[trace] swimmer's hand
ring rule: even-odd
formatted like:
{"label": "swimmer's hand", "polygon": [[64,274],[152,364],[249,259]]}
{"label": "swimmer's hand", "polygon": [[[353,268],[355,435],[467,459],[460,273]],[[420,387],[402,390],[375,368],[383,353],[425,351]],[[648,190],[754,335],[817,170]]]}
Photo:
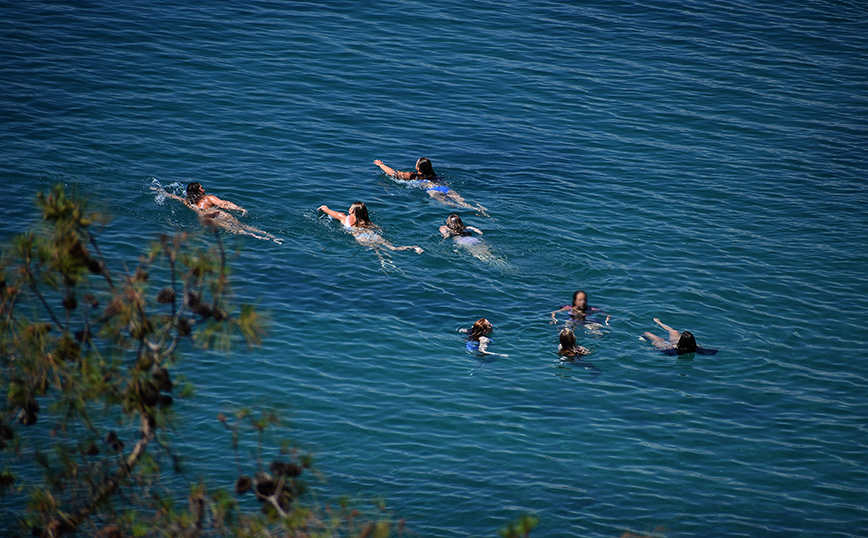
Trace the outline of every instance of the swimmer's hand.
{"label": "swimmer's hand", "polygon": [[378,159],[376,159],[372,162],[377,166],[381,166],[383,165],[383,161]]}
{"label": "swimmer's hand", "polygon": [[609,323],[610,319],[611,319],[611,315],[607,315],[605,322],[605,323],[608,327]]}
{"label": "swimmer's hand", "polygon": [[241,216],[243,217],[247,215],[248,211],[246,209],[242,209],[242,211]]}
{"label": "swimmer's hand", "polygon": [[320,205],[317,210],[319,211],[326,212],[328,209],[329,208],[325,205]]}
{"label": "swimmer's hand", "polygon": [[413,248],[415,250],[417,254],[421,254],[425,251],[423,249],[417,246]]}

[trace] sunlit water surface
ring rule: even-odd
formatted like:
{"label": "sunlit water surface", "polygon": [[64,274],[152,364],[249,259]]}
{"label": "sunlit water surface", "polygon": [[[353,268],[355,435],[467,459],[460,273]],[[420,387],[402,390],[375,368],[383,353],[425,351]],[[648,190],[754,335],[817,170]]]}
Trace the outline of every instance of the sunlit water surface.
{"label": "sunlit water surface", "polygon": [[[290,436],[314,453],[327,482],[315,485],[318,497],[381,497],[422,536],[487,535],[524,512],[542,519],[533,535],[606,537],[663,526],[669,536],[852,537],[868,535],[866,299],[868,295],[868,158],[868,9],[860,2],[648,2],[250,2],[3,2],[0,24],[0,114],[3,239],[26,228],[36,217],[32,202],[36,192],[62,181],[116,214],[101,236],[105,250],[132,260],[158,233],[199,228],[190,209],[155,196],[149,186],[201,181],[210,192],[250,209],[242,221],[276,235],[284,244],[227,237],[232,248],[244,247],[233,265],[236,292],[271,313],[272,329],[262,349],[221,354],[191,353],[178,368],[198,386],[197,398],[176,404],[182,422],[176,446],[186,456],[189,479],[202,475],[230,488],[234,470],[229,438],[215,414],[257,404],[277,407],[291,425]],[[390,181],[371,162],[375,157],[407,171],[424,154],[458,193],[489,208],[490,218],[462,210],[464,222],[482,229],[493,258],[479,260],[437,232],[450,210],[419,190]],[[604,331],[578,333],[599,373],[557,361],[557,329],[547,317],[579,288],[614,317]],[[316,212],[321,203],[343,211],[355,200],[365,201],[389,242],[423,247],[426,252],[377,253]],[[663,355],[638,338],[656,318],[692,332],[718,355],[677,359]],[[485,315],[496,325],[492,350],[509,356],[483,362],[467,352],[458,330]]]}

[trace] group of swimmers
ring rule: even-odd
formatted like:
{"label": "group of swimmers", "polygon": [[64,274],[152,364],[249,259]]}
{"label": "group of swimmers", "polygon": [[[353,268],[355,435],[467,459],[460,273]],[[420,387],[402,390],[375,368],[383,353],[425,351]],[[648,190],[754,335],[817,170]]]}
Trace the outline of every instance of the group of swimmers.
{"label": "group of swimmers", "polygon": [[[459,194],[449,186],[443,183],[441,177],[437,175],[430,160],[424,157],[417,159],[414,172],[407,172],[393,169],[379,160],[374,160],[374,164],[395,181],[413,182],[423,189],[434,199],[448,206],[471,209],[487,217],[487,210],[479,204],[470,204]],[[383,238],[377,231],[378,227],[370,221],[367,206],[362,202],[354,202],[345,214],[331,209],[324,204],[317,209],[340,222],[354,237],[360,243],[376,247],[384,247],[392,251],[407,250],[414,250],[421,255],[423,249],[416,245],[402,246],[395,246]],[[447,218],[445,224],[439,228],[444,238],[453,238],[456,243],[468,248],[478,257],[484,257],[479,236],[484,233],[477,228],[465,225],[458,213],[451,213]]]}
{"label": "group of swimmers", "polygon": [[[654,318],[654,322],[669,333],[667,339],[646,331],[640,338],[650,342],[659,350],[665,354],[678,356],[692,354],[711,355],[718,353],[716,349],[703,348],[697,345],[694,335],[688,331],[680,332]],[[572,326],[580,325],[592,330],[599,330],[604,324],[608,326],[611,316],[602,310],[589,305],[587,293],[581,289],[573,293],[571,304],[551,312],[551,324],[557,324],[557,314],[561,312],[569,312],[569,321]],[[581,359],[592,352],[588,348],[578,345],[575,331],[569,326],[562,329],[559,334],[559,343],[557,352],[562,361],[575,362],[587,369],[599,372],[597,368]],[[492,341],[493,324],[487,319],[483,317],[474,323],[470,329],[461,329],[467,336],[467,347],[469,351],[485,355],[492,355],[488,348]]]}
{"label": "group of swimmers", "polygon": [[[185,198],[169,193],[164,195],[182,202],[196,211],[205,223],[233,233],[247,235],[260,239],[281,241],[266,232],[240,222],[228,211],[240,211],[242,217],[248,213],[244,208],[206,193],[201,184],[193,182],[187,186]],[[472,205],[442,181],[434,171],[431,161],[424,157],[417,160],[414,173],[391,169],[380,160],[374,160],[374,164],[395,181],[417,182],[430,196],[443,204],[477,211],[487,217],[487,210],[479,204]],[[393,251],[413,250],[420,254],[424,251],[417,245],[394,246],[378,233],[378,227],[371,222],[367,207],[363,202],[354,202],[345,214],[331,209],[323,204],[317,209],[341,223],[359,243],[375,247],[384,247]],[[711,355],[718,351],[697,346],[695,338],[689,331],[679,332],[654,318],[655,323],[668,332],[668,339],[646,331],[641,337],[663,352],[672,355],[684,355],[694,353]],[[598,308],[588,305],[587,293],[579,289],[573,294],[571,303],[551,312],[551,323],[556,325],[558,312],[569,312],[570,320],[575,324],[596,328],[609,324],[611,316]],[[468,248],[479,247],[482,231],[472,226],[466,226],[457,213],[450,213],[440,231],[442,236]],[[468,329],[461,329],[467,336],[466,346],[469,351],[485,355],[508,356],[489,351],[493,326],[489,320],[481,318]],[[578,344],[573,328],[566,327],[559,332],[558,354],[564,361],[579,361],[592,351]],[[591,316],[606,317],[601,320]]]}

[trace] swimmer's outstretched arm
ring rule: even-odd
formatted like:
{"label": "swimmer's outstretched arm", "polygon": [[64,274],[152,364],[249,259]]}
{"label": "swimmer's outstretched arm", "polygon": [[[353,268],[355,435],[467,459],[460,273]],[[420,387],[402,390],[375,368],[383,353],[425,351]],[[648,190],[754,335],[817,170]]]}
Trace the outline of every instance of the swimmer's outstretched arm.
{"label": "swimmer's outstretched arm", "polygon": [[482,336],[479,339],[479,344],[478,351],[480,354],[505,357],[509,357],[505,354],[495,353],[487,351],[487,347],[491,341],[488,337]]}
{"label": "swimmer's outstretched arm", "polygon": [[390,176],[403,180],[410,180],[412,177],[411,173],[407,172],[397,171],[388,166],[384,164],[381,160],[377,159],[372,162],[379,167],[385,173]]}
{"label": "swimmer's outstretched arm", "polygon": [[348,216],[345,214],[329,209],[326,205],[322,205],[317,209],[323,212],[333,218],[339,220],[343,224],[348,226],[352,226],[354,224],[355,220],[353,216]]}
{"label": "swimmer's outstretched arm", "polygon": [[551,312],[551,320],[550,324],[555,324],[557,323],[557,319],[556,317],[557,313],[565,311],[571,310],[571,307],[567,306],[565,306],[555,311]]}
{"label": "swimmer's outstretched arm", "polygon": [[594,308],[595,311],[601,315],[605,315],[606,316],[605,320],[605,324],[610,326],[609,322],[611,318],[611,315],[604,311],[598,308]]}
{"label": "swimmer's outstretched arm", "polygon": [[331,217],[342,221],[346,220],[347,216],[345,214],[329,209],[326,205],[322,205],[317,209],[325,213]]}
{"label": "swimmer's outstretched arm", "polygon": [[471,231],[480,235],[483,235],[483,232],[479,229],[475,227],[471,226],[466,226],[466,229],[471,230]]}
{"label": "swimmer's outstretched arm", "polygon": [[382,245],[390,250],[394,251],[415,250],[417,254],[421,254],[424,250],[417,246],[395,246],[387,241],[383,240]]}
{"label": "swimmer's outstretched arm", "polygon": [[230,210],[241,211],[243,216],[247,214],[247,210],[231,202],[220,199],[215,196],[211,195],[207,195],[205,198],[213,205],[222,209]]}

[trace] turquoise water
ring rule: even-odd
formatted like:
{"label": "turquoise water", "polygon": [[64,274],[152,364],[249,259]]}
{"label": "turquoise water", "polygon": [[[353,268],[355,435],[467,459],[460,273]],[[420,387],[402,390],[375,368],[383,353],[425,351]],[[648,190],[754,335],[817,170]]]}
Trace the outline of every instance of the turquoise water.
{"label": "turquoise water", "polygon": [[[191,475],[232,483],[230,444],[215,413],[257,403],[279,407],[292,425],[292,437],[314,451],[328,482],[316,486],[320,496],[381,497],[422,536],[491,535],[504,521],[531,512],[542,520],[534,535],[607,537],[665,526],[669,536],[865,536],[868,532],[868,413],[865,308],[868,260],[868,9],[860,2],[648,2],[250,2],[0,2],[0,114],[3,239],[34,221],[34,193],[61,180],[111,209],[117,217],[103,233],[103,246],[117,255],[134,256],[159,232],[199,227],[183,206],[157,203],[149,185],[192,181],[251,210],[244,221],[283,238],[283,244],[246,239],[235,266],[236,292],[270,310],[273,324],[265,347],[246,354],[190,355],[182,369],[199,386],[198,398],[177,405],[188,426],[178,437]],[[481,228],[496,261],[481,261],[438,235],[449,208],[380,174],[372,159],[406,170],[423,154],[460,194],[489,208],[490,219],[463,210],[465,223]],[[606,331],[578,333],[600,375],[556,361],[557,331],[547,316],[579,287],[614,316]],[[376,253],[315,212],[320,203],[344,211],[354,200],[364,200],[392,243],[421,245],[426,252]],[[717,355],[673,360],[638,339],[655,317],[696,334],[700,344],[721,349]],[[467,352],[457,330],[484,315],[496,325],[493,350],[510,356],[483,363]]]}

